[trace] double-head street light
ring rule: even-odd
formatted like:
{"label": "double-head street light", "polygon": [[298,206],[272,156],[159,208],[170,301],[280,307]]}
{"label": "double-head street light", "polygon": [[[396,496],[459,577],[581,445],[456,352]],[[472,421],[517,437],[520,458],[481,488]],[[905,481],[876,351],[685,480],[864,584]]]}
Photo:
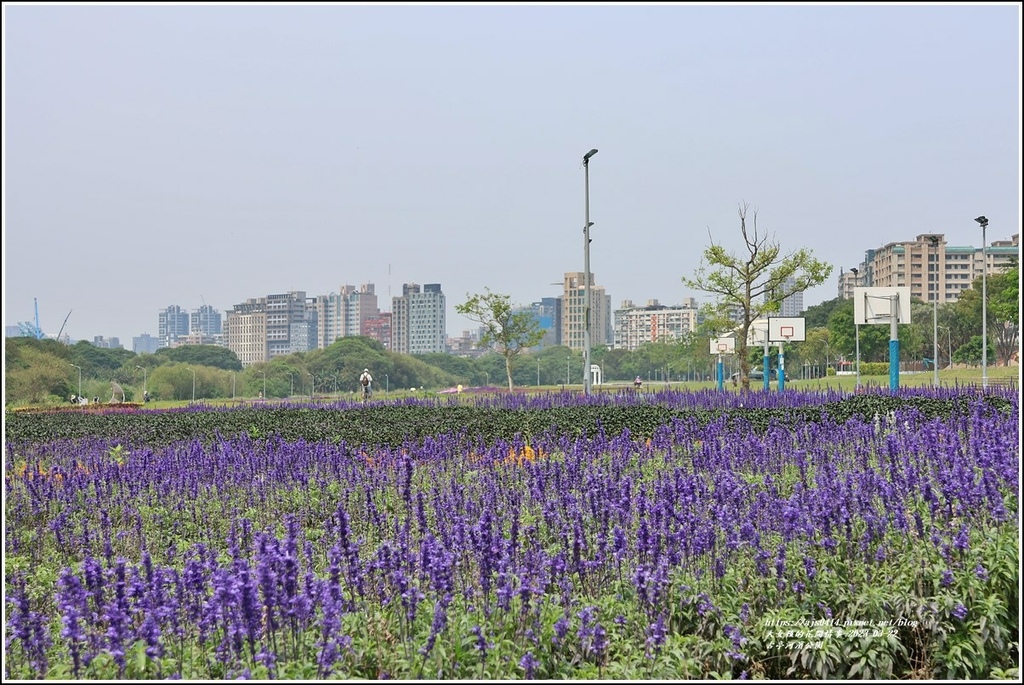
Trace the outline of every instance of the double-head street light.
{"label": "double-head street light", "polygon": [[585,395],[591,395],[590,357],[591,351],[590,329],[591,321],[590,312],[591,308],[590,283],[590,227],[589,188],[589,159],[597,153],[598,149],[592,149],[582,157],[585,171],[585,215],[584,238],[584,299],[584,389]]}
{"label": "double-head street light", "polygon": [[934,387],[939,387],[938,364],[938,341],[937,308],[939,288],[938,283],[938,251],[939,237],[934,235],[928,237],[935,257],[935,277],[933,280],[931,264],[933,261],[930,254],[929,265],[929,285],[932,287],[929,296],[933,301],[933,383]]}
{"label": "double-head street light", "polygon": [[69,364],[78,369],[78,395],[79,403],[81,400],[81,395],[82,373],[82,367],[74,364]]}
{"label": "double-head street light", "polygon": [[974,220],[979,223],[982,229],[983,240],[982,253],[983,262],[982,315],[982,385],[983,389],[987,389],[987,271],[986,236],[985,236],[988,220],[983,214]]}

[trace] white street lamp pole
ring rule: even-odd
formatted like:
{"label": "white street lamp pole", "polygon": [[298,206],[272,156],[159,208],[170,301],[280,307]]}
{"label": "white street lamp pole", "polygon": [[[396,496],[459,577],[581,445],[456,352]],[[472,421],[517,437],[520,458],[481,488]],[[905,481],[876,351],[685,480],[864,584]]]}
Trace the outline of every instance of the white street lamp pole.
{"label": "white street lamp pole", "polygon": [[262,398],[265,400],[267,396],[266,393],[266,375],[265,371],[259,370],[261,371],[257,371],[262,374],[263,380],[263,385]]}
{"label": "white street lamp pole", "polygon": [[232,400],[236,399],[235,398],[235,372],[231,371],[233,372],[229,372],[231,377],[232,387]]}
{"label": "white street lamp pole", "polygon": [[190,368],[186,369],[191,372],[193,376],[192,389],[192,401],[194,404],[195,400],[196,374],[196,372]]}
{"label": "white street lamp pole", "polygon": [[148,376],[146,368],[137,365],[136,368],[144,371],[144,397],[147,393],[147,376]]}
{"label": "white street lamp pole", "polygon": [[929,278],[930,284],[934,281],[932,292],[928,294],[933,300],[933,383],[934,387],[939,387],[938,364],[938,339],[937,308],[939,288],[938,285],[938,246],[939,240],[938,236],[930,236],[929,240],[934,253],[935,269],[935,279],[932,278],[931,260],[930,259]]}
{"label": "white street lamp pole", "polygon": [[540,360],[538,357],[537,362],[537,385],[539,388],[540,384]]}
{"label": "white street lamp pole", "polygon": [[989,220],[983,215],[974,219],[981,225],[983,237],[982,255],[983,259],[983,278],[982,301],[982,385],[983,389],[987,389],[988,380],[987,377],[987,263],[986,230]]}
{"label": "white street lamp pole", "polygon": [[590,328],[591,324],[590,261],[590,226],[589,189],[589,159],[599,151],[592,148],[583,158],[583,163],[585,171],[585,215],[584,238],[584,259],[585,263],[584,284],[584,390],[586,395],[591,395],[591,376],[590,372],[591,336]]}
{"label": "white street lamp pole", "polygon": [[[859,324],[855,319],[856,361],[856,390],[860,390],[861,385],[860,362],[859,339]],[[858,286],[859,270],[856,268],[851,268],[851,270],[854,275],[854,286],[855,292],[854,296],[856,297],[856,287]]]}
{"label": "white street lamp pole", "polygon": [[386,394],[389,394],[389,377],[387,373],[385,373],[386,385]]}
{"label": "white street lamp pole", "polygon": [[74,364],[69,364],[78,369],[78,394],[79,402],[81,402],[81,396],[82,374],[82,367]]}

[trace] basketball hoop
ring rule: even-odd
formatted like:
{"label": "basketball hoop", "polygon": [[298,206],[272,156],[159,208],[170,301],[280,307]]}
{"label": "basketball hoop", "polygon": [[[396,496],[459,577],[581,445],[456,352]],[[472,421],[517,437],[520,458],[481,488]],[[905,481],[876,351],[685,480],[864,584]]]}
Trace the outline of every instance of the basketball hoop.
{"label": "basketball hoop", "polygon": [[728,352],[728,345],[723,343],[718,343],[717,348],[719,354],[727,354]]}

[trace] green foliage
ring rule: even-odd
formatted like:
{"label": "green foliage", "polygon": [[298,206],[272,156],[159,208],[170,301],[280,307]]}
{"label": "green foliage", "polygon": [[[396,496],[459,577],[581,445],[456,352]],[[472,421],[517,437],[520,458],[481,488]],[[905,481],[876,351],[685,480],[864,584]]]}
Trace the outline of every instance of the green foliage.
{"label": "green foliage", "polygon": [[[512,409],[443,403],[416,405],[371,405],[347,408],[241,407],[223,411],[131,412],[108,415],[69,411],[9,413],[5,423],[5,439],[9,444],[90,437],[119,440],[125,444],[167,444],[180,440],[209,440],[218,435],[278,436],[285,440],[328,441],[359,445],[400,447],[407,441],[417,442],[443,433],[464,434],[489,443],[499,440],[528,439],[552,430],[571,437],[594,436],[599,429],[607,435],[618,435],[627,429],[633,437],[650,438],[658,428],[677,420],[705,425],[724,419],[728,425],[740,425],[761,433],[776,425],[795,429],[805,424],[829,420],[842,423],[852,418],[871,419],[903,407],[913,407],[926,416],[948,418],[968,411],[959,401],[874,394],[854,395],[828,404],[798,408],[697,410],[672,409],[658,404],[622,405],[585,405],[539,409]],[[175,374],[176,391],[191,396],[191,374],[182,367],[169,367]],[[985,396],[985,402],[994,411],[1004,408],[1007,401],[997,396]]]}
{"label": "green foliage", "polygon": [[[778,311],[782,301],[793,294],[803,292],[825,281],[832,271],[832,266],[814,258],[810,250],[802,248],[784,255],[779,244],[758,232],[756,210],[749,229],[746,221],[747,205],[739,208],[740,228],[746,254],[735,255],[730,253],[721,245],[712,244],[705,250],[702,263],[693,278],[683,277],[682,282],[689,287],[710,293],[716,297],[715,303],[705,311],[707,320],[721,333],[735,331],[737,357],[740,361],[744,388],[749,388],[750,363],[747,353],[747,338],[752,322]],[[739,326],[733,321],[732,313],[738,310],[740,314]]]}
{"label": "green foliage", "polygon": [[223,346],[211,345],[183,345],[178,347],[158,349],[154,356],[160,358],[165,358],[169,361],[181,363],[190,366],[204,366],[231,371],[242,371],[242,366],[235,353]]}
{"label": "green foliage", "polygon": [[82,373],[107,380],[113,380],[115,372],[123,366],[127,361],[135,356],[134,352],[121,348],[103,348],[97,347],[86,341],[80,341],[71,347],[70,361],[84,368]]}
{"label": "green foliage", "polygon": [[457,312],[478,323],[484,328],[480,340],[481,346],[490,347],[502,355],[505,361],[505,368],[509,392],[513,390],[513,369],[515,359],[526,349],[537,345],[546,333],[540,328],[539,323],[530,312],[513,308],[510,296],[491,292],[488,288],[484,294],[467,295],[467,301],[456,306]]}
{"label": "green foliage", "polygon": [[[953,363],[962,364],[980,365],[982,358],[982,338],[979,334],[971,337],[968,342],[955,350],[953,354]],[[995,363],[996,359],[996,353],[995,346],[990,343],[987,346],[987,363],[991,365]]]}

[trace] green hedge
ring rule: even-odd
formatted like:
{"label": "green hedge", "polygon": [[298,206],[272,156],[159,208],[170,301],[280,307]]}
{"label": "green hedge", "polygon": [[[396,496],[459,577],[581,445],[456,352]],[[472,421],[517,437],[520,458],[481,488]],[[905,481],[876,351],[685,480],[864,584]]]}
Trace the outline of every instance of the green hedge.
{"label": "green hedge", "polygon": [[[151,446],[193,439],[207,440],[246,432],[255,438],[278,435],[284,439],[398,446],[445,433],[464,434],[469,439],[510,440],[518,436],[528,439],[550,431],[573,438],[602,431],[613,437],[628,429],[634,437],[651,437],[658,427],[671,424],[673,420],[694,421],[703,426],[724,417],[731,425],[740,422],[754,430],[765,430],[771,425],[794,426],[830,420],[842,423],[852,418],[869,419],[903,408],[913,407],[927,416],[945,418],[970,412],[968,395],[950,399],[864,393],[826,404],[801,407],[705,409],[675,409],[659,404],[629,405],[583,405],[538,409],[512,409],[459,405],[380,405],[339,409],[322,407],[248,408],[227,410],[147,411],[102,415],[71,411],[7,413],[4,438],[9,446],[63,439],[98,438]],[[989,395],[984,398],[991,408],[1009,408],[1008,399]]]}

